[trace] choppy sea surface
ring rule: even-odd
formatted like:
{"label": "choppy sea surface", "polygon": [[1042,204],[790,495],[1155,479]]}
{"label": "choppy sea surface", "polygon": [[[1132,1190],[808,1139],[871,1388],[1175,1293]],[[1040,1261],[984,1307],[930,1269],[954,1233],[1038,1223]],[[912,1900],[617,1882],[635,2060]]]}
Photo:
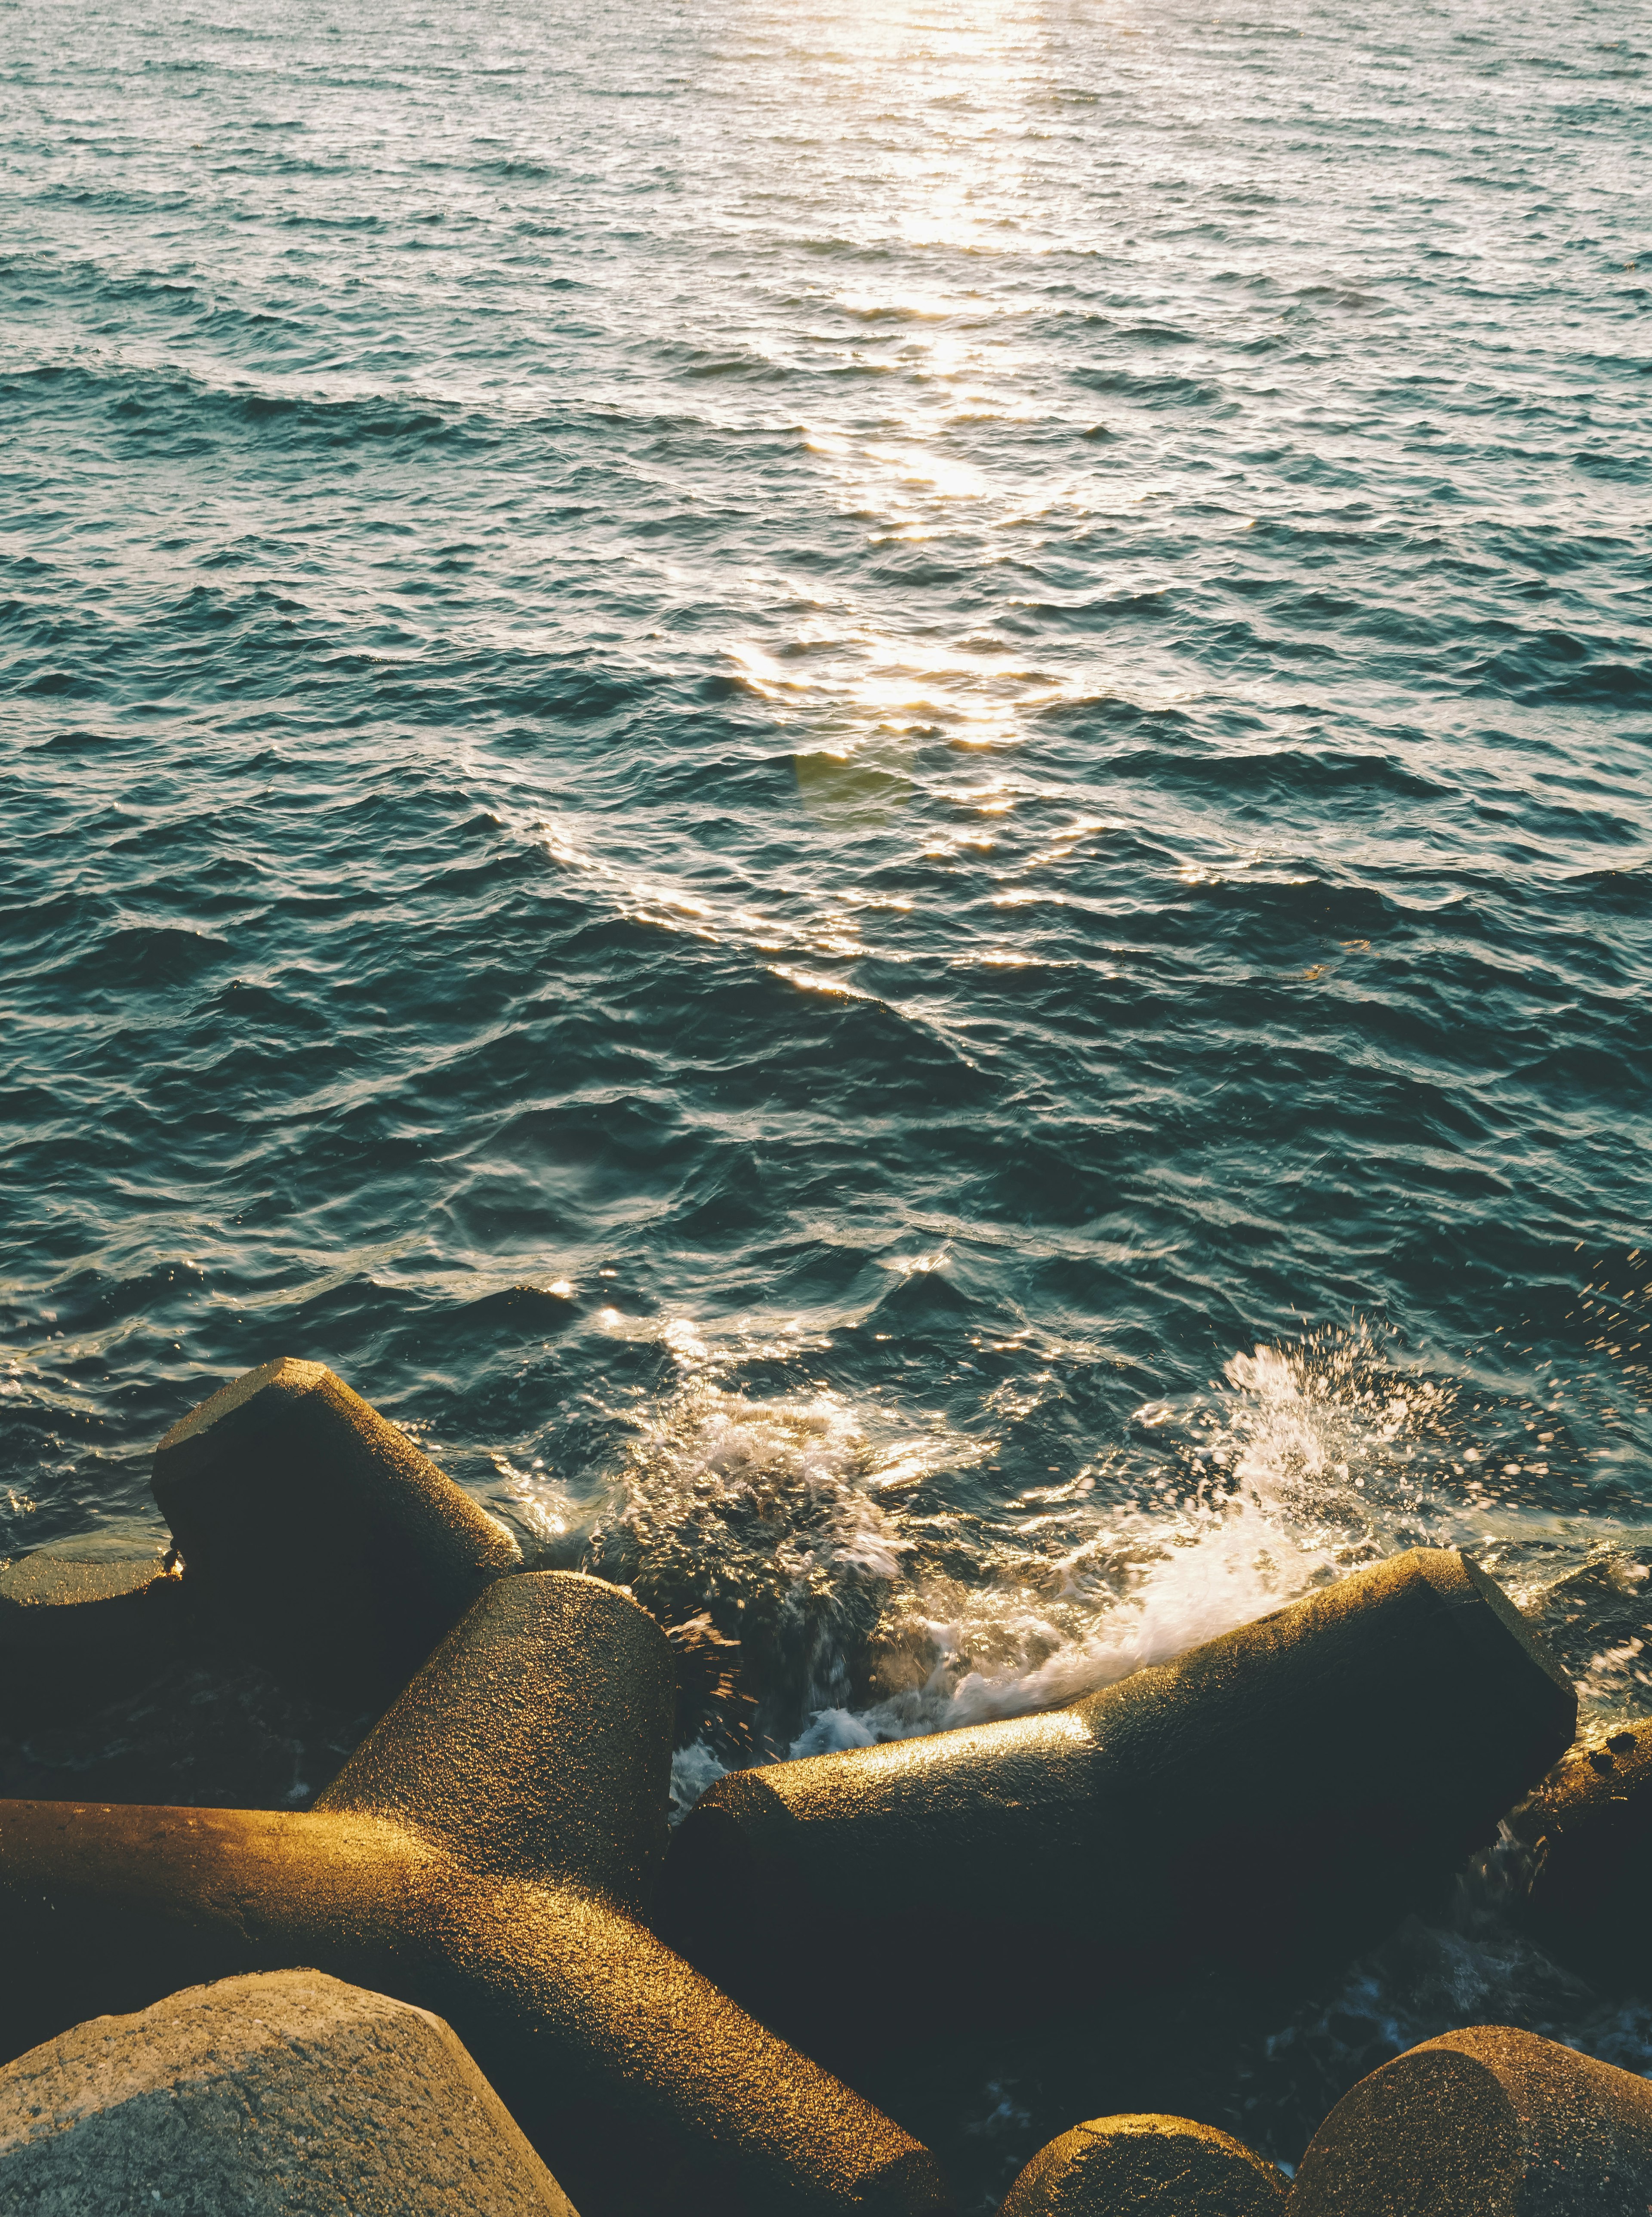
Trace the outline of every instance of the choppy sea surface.
{"label": "choppy sea surface", "polygon": [[[0,750],[4,832],[0,1556],[83,1540],[164,1544],[146,1484],[154,1440],[218,1380],[280,1352],[328,1361],[552,1560],[608,1569],[722,1659],[676,1778],[684,1803],[724,1765],[1017,1712],[1106,1683],[1397,1547],[1469,1545],[1558,1641],[1595,1720],[1652,1712],[1652,367],[1648,20],[1620,3],[1196,8],[1185,0],[682,0],[644,11],[582,4],[68,7],[0,4]],[[1448,2022],[1520,2021],[1652,2070],[1652,2012],[1579,1988],[1500,1924],[1483,1873],[1451,1927],[1420,1926],[1235,2066],[1224,2123],[1288,2161],[1344,2083]],[[1067,2126],[1013,2058],[959,2091],[954,2166],[983,2208],[1038,2142]]]}

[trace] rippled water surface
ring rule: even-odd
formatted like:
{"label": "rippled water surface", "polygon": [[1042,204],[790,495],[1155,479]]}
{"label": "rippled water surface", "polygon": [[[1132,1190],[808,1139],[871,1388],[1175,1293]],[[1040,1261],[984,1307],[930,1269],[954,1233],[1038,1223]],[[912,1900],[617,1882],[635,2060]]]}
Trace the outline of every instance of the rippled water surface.
{"label": "rippled water surface", "polygon": [[[1648,1711],[1652,897],[1647,18],[1634,6],[1269,6],[1232,15],[1117,0],[418,7],[74,10],[0,8],[6,1223],[0,1555],[96,1532],[164,1538],[146,1494],[153,1440],[217,1378],[283,1351],[328,1360],[554,1560],[601,1566],[732,1650],[677,1775],[684,1801],[722,1764],[1009,1713],[1103,1683],[1397,1545],[1469,1543],[1557,1637],[1597,1716]],[[1285,2157],[1355,2066],[1444,2023],[1511,2016],[1649,2067],[1645,2027],[1536,1967],[1482,1903],[1245,2063],[1224,2121]],[[1011,2064],[962,2091],[956,2165],[985,2205],[1037,2141],[1066,2125]]]}

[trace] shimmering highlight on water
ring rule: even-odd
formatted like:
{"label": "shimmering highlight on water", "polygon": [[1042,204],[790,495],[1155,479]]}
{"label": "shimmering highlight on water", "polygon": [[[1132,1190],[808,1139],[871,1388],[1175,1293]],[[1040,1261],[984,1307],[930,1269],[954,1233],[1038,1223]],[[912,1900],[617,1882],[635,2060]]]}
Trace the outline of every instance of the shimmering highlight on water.
{"label": "shimmering highlight on water", "polygon": [[[1,1553],[152,1520],[147,1449],[210,1380],[281,1350],[330,1361],[557,1559],[623,1561],[678,1602],[771,1627],[756,1743],[765,1753],[1004,1713],[1116,1676],[1394,1545],[1469,1541],[1562,1640],[1594,1714],[1646,1709],[1649,863],[1647,40],[1629,8],[1201,10],[1050,0],[431,11],[399,4],[85,15],[29,0],[3,11],[3,147],[7,1257]],[[1336,2072],[1346,2008],[1271,2058],[1228,2121],[1279,2150]],[[1622,2056],[1638,2037],[1482,1951],[1487,1992]],[[1033,2097],[979,2090],[982,2193],[1046,2126]],[[1471,2006],[1457,1957],[1407,1986],[1413,2035]],[[685,1796],[736,1750],[717,1716],[678,1775]]]}

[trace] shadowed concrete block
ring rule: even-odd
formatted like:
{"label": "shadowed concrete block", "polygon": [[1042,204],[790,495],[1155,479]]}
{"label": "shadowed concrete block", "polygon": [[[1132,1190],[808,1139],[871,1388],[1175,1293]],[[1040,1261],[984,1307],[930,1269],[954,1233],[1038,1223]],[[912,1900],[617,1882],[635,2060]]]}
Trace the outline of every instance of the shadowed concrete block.
{"label": "shadowed concrete block", "polygon": [[1130,2114],[1085,2122],[1045,2146],[1019,2174],[1001,2206],[999,2217],[1283,2217],[1287,2183],[1282,2172],[1237,2141],[1212,2127],[1181,2118]]}
{"label": "shadowed concrete block", "polygon": [[1623,1731],[1571,1753],[1510,1816],[1510,1826],[1533,1852],[1525,1910],[1526,1920],[1545,1948],[1607,1989],[1642,1988],[1652,1976],[1652,1725]]}
{"label": "shadowed concrete block", "polygon": [[152,1488],[183,1554],[187,1578],[224,1640],[301,1689],[342,1708],[381,1709],[488,1582],[522,1565],[516,1541],[400,1432],[321,1364],[282,1358],[246,1374],[220,1390],[173,1427],[156,1451]]}
{"label": "shadowed concrete block", "polygon": [[449,2023],[586,2217],[934,2217],[951,2206],[932,2156],[888,2118],[750,2017],[637,1922],[659,1862],[675,1696],[668,1640],[628,1596],[594,1579],[543,1572],[502,1579],[486,1590],[308,1814],[0,1801],[0,2053],[15,2053],[91,2014],[140,2008],[186,1983],[302,1964],[439,2013]]}
{"label": "shadowed concrete block", "polygon": [[1451,2033],[1400,2055],[1361,2082],[1333,2109],[1305,2153],[1288,2202],[1289,2217],[1644,2217],[1652,2202],[1652,2084],[1636,2076],[1523,2031],[1492,2026]]}
{"label": "shadowed concrete block", "polygon": [[453,2032],[438,2016],[309,1970],[231,1979],[176,1994],[136,2016],[95,2017],[0,2070],[0,2212],[6,2217],[123,2217],[158,2208],[186,2217],[575,2217],[571,2205]]}
{"label": "shadowed concrete block", "polygon": [[79,1553],[69,1548],[32,1553],[0,1570],[0,1679],[9,1700],[36,1711],[80,1704],[130,1689],[160,1671],[188,1645],[193,1615],[180,1578],[164,1574],[159,1553]]}
{"label": "shadowed concrete block", "polygon": [[[659,1930],[764,2016],[829,2042],[878,2016],[879,1965],[900,1979],[929,1980],[950,2009],[1000,2012],[1024,2006],[1036,1964],[1059,1965],[1061,1976],[1154,1979],[1197,1962],[1265,1978],[1369,1942],[1426,1887],[1493,1832],[1498,1818],[1573,1737],[1575,1693],[1499,1588],[1459,1553],[1418,1550],[1383,1562],[1159,1667],[1047,1714],[735,1773],[716,1782],[678,1830],[665,1868],[657,1919]],[[772,1944],[777,1932],[810,1932],[807,1965]]]}

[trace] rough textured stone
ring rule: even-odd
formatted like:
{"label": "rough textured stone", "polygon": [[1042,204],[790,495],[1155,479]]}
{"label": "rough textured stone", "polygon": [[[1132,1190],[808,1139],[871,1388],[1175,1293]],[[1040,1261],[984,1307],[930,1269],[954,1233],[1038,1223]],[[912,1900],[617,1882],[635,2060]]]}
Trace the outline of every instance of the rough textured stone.
{"label": "rough textured stone", "polygon": [[0,2211],[6,2217],[146,2217],[158,2208],[172,2217],[574,2217],[571,2205],[450,2029],[437,2016],[310,1970],[235,1978],[178,1993],[136,2016],[96,2017],[0,2070]]}
{"label": "rough textured stone", "polygon": [[[1050,1714],[734,1773],[715,1783],[677,1831],[661,1885],[658,1929],[766,2019],[838,2051],[882,2016],[879,1978],[921,1985],[946,2009],[1002,2015],[1025,2008],[1037,1964],[1059,1966],[1061,1980],[1163,1982],[1179,1970],[1215,1966],[1255,1979],[1370,1942],[1432,1881],[1442,1880],[1572,1738],[1575,1693],[1495,1584],[1459,1553],[1419,1550],[1389,1559],[1186,1654]],[[774,1933],[810,1931],[807,1961],[771,1944]]]}
{"label": "rough textured stone", "polygon": [[659,1854],[674,1703],[668,1642],[634,1601],[597,1581],[560,1573],[521,1574],[487,1589],[311,1813],[0,1801],[0,2054],[14,2053],[96,2012],[141,2008],[183,1984],[302,1963],[437,2012],[448,2021],[586,2217],[938,2217],[952,2205],[932,2156],[888,2117],[752,2019],[636,1921]]}
{"label": "rough textured stone", "polygon": [[1019,2174],[1001,2207],[1000,2217],[1283,2217],[1287,2183],[1283,2173],[1239,2142],[1212,2127],[1185,2119],[1152,2115],[1127,2115],[1086,2121],[1044,2146]]}
{"label": "rough textured stone", "polygon": [[198,1406],[169,1431],[156,1452],[152,1486],[183,1554],[187,1584],[200,1596],[222,1639],[300,1689],[341,1708],[381,1710],[489,1580],[522,1566],[516,1541],[395,1428],[321,1364],[282,1358],[240,1376]]}
{"label": "rough textured stone", "polygon": [[183,1590],[181,1578],[165,1574],[159,1553],[81,1554],[68,1548],[40,1550],[24,1556],[0,1569],[0,1652],[70,1663],[89,1655],[147,1663],[174,1652],[182,1638]]}
{"label": "rough textured stone", "polygon": [[0,1569],[0,1668],[14,1720],[23,1708],[32,1714],[110,1698],[158,1675],[188,1645],[192,1615],[181,1578],[164,1575],[159,1553],[80,1552],[69,1547],[33,1552]]}
{"label": "rough textured stone", "polygon": [[1652,1725],[1622,1730],[1568,1755],[1510,1817],[1511,1826],[1533,1851],[1525,1907],[1526,1919],[1546,1949],[1607,1988],[1643,1990],[1652,1975]]}
{"label": "rough textured stone", "polygon": [[459,1632],[448,1637],[315,1804],[317,1810],[367,1812],[417,1826],[425,1837],[444,1839],[475,1868],[530,1879],[550,1874],[588,1886],[635,1915],[646,1915],[666,1847],[674,1687],[670,1645],[654,1621],[622,1591],[577,1574],[536,1574],[498,1580],[480,1596]]}
{"label": "rough textured stone", "polygon": [[1365,2078],[1333,2109],[1305,2153],[1288,2202],[1288,2217],[1644,2217],[1652,2202],[1652,2084],[1636,2076],[1522,2031],[1493,2026],[1451,2033],[1406,2053]]}

